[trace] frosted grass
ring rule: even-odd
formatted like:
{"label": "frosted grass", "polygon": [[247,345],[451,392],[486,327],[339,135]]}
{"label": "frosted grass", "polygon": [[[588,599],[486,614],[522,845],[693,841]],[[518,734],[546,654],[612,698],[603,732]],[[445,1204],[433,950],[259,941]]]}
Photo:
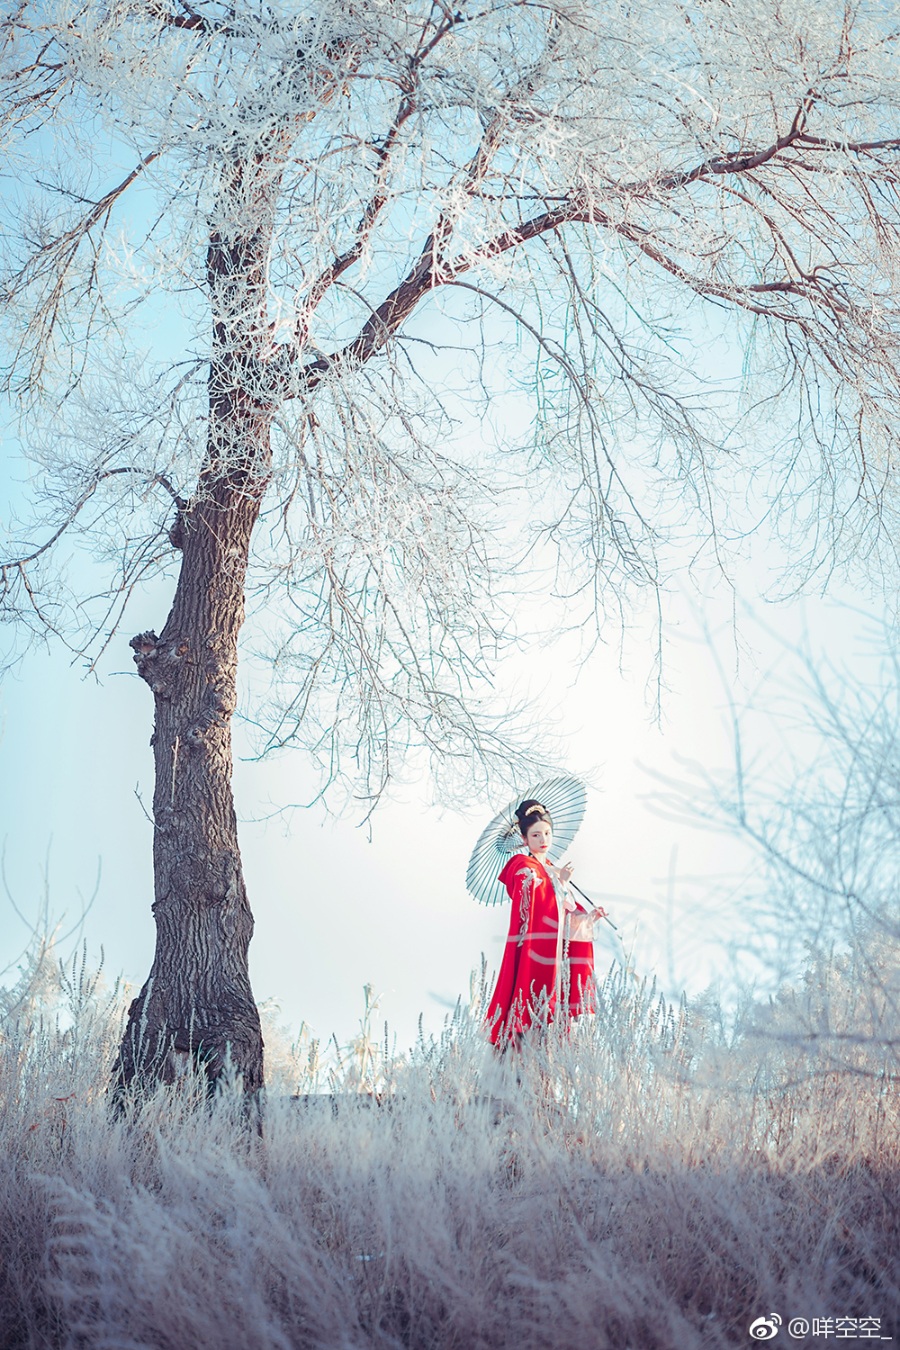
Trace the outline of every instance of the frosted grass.
{"label": "frosted grass", "polygon": [[763,1008],[750,1002],[730,1029],[712,1001],[673,1007],[620,970],[602,984],[600,1015],[568,1041],[551,1036],[517,1058],[497,1059],[481,1037],[482,979],[436,1041],[423,1039],[405,1055],[393,1055],[372,1036],[377,1009],[368,999],[358,1042],[338,1050],[268,1030],[269,1080],[259,1131],[233,1082],[209,1104],[192,1076],[111,1119],[105,1087],[124,1013],[123,991],[108,988],[79,961],[62,967],[46,942],[2,1000],[0,1040],[0,1343],[9,1350],[274,1350],[427,1347],[467,1350],[570,1345],[621,1350],[695,1350],[748,1345],[748,1325],[759,1315],[880,1317],[883,1333],[900,1339],[900,1160],[898,1086],[898,941],[882,923],[869,930],[866,969],[878,971],[879,990],[864,986],[848,956],[811,963],[806,980]]}

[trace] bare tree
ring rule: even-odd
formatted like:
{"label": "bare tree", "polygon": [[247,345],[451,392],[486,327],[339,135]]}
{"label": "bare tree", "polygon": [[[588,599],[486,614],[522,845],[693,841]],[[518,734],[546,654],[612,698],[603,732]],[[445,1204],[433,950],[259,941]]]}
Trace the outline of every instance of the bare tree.
{"label": "bare tree", "polygon": [[[3,274],[7,388],[22,405],[24,443],[39,465],[35,520],[14,525],[2,570],[2,605],[21,631],[55,633],[94,662],[118,632],[134,588],[176,566],[175,596],[163,628],[131,639],[138,671],[154,691],[156,954],[150,978],[134,1004],[117,1071],[122,1081],[173,1071],[173,1053],[201,1053],[214,1080],[229,1052],[251,1090],[262,1082],[262,1041],[245,965],[252,924],[242,876],[230,782],[238,639],[248,595],[262,614],[257,643],[275,679],[258,715],[265,748],[304,744],[325,775],[375,801],[409,747],[427,747],[437,762],[486,767],[509,751],[507,732],[478,703],[496,654],[512,636],[503,586],[541,587],[555,555],[562,592],[599,614],[635,584],[656,585],[667,567],[667,533],[689,527],[697,549],[716,547],[712,476],[759,405],[791,415],[764,443],[769,489],[822,523],[801,568],[809,575],[835,558],[845,532],[876,554],[884,545],[898,406],[897,27],[879,4],[667,1],[651,8],[590,0],[378,0],[253,6],[201,0],[23,0],[3,22],[2,117],[8,169]],[[718,399],[696,374],[690,341],[712,305],[746,360],[745,386]],[[522,457],[493,464],[479,448],[479,423],[494,410],[511,424],[502,442]],[[60,562],[77,542],[102,570],[95,586],[69,594]]]}
{"label": "bare tree", "polygon": [[[682,780],[662,779],[657,806],[672,818],[720,830],[747,846],[747,871],[737,882],[743,907],[753,920],[755,934],[733,939],[733,955],[746,980],[748,968],[759,963],[770,991],[746,1004],[741,1017],[758,1045],[786,1053],[780,1072],[794,1082],[807,1076],[840,1073],[881,1077],[887,1086],[896,1080],[900,1042],[900,912],[898,901],[900,845],[900,772],[898,766],[900,671],[895,631],[869,624],[855,640],[869,655],[869,680],[860,684],[859,667],[851,674],[827,662],[808,645],[783,644],[787,660],[765,693],[732,710],[734,764],[730,771],[713,775],[699,765],[686,765]],[[835,622],[850,628],[847,615],[835,610]],[[767,754],[749,752],[760,744],[772,747]]]}

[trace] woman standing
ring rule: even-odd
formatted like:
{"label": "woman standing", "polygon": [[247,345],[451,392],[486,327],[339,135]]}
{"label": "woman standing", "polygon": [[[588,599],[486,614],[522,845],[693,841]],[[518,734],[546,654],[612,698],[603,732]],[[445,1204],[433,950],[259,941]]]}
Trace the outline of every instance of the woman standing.
{"label": "woman standing", "polygon": [[498,876],[512,898],[511,922],[500,972],[486,1016],[492,1043],[502,1047],[516,1041],[532,1023],[546,1024],[563,1005],[570,1017],[594,1011],[592,920],[606,916],[599,907],[590,915],[578,909],[568,885],[573,869],[569,863],[557,867],[549,858],[553,835],[551,816],[538,800],[525,800],[515,812],[527,854],[517,853],[510,858]]}

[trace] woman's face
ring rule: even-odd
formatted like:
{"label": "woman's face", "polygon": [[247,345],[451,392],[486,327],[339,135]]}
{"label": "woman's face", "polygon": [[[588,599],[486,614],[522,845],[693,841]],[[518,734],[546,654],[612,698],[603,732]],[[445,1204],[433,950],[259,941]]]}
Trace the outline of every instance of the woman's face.
{"label": "woman's face", "polygon": [[541,857],[545,857],[552,843],[552,828],[549,823],[542,821],[537,821],[530,826],[525,837],[525,841],[531,853]]}

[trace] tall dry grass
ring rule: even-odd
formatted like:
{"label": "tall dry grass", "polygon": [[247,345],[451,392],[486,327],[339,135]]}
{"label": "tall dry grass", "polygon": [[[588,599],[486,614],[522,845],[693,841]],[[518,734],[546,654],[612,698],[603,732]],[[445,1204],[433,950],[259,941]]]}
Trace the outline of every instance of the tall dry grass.
{"label": "tall dry grass", "polygon": [[233,1083],[210,1104],[191,1078],[111,1119],[105,1087],[122,1019],[122,998],[77,961],[62,968],[46,943],[2,1001],[0,1044],[0,1342],[6,1350],[281,1350],[381,1348],[695,1350],[748,1345],[750,1321],[776,1312],[785,1320],[778,1341],[822,1346],[821,1336],[788,1337],[789,1317],[881,1318],[881,1332],[900,1342],[899,944],[896,929],[874,926],[863,965],[850,956],[812,962],[805,980],[764,1007],[749,1003],[730,1025],[712,1001],[673,1008],[620,970],[603,983],[600,1014],[567,1042],[551,1036],[514,1058],[496,1059],[480,1033],[480,989],[437,1041],[423,1039],[405,1056],[376,1045],[365,1023],[356,1045],[329,1052],[301,1035],[294,1044],[270,1030],[269,1084],[258,1133]]}

